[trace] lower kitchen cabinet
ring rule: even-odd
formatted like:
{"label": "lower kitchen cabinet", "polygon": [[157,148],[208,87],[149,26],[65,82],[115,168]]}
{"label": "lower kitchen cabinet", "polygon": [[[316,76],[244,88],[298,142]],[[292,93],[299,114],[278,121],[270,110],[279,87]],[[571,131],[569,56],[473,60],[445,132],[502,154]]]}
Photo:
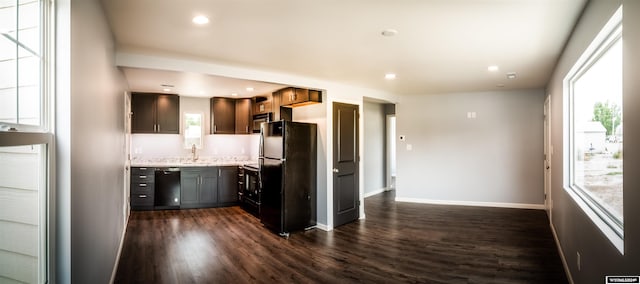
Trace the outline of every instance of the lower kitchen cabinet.
{"label": "lower kitchen cabinet", "polygon": [[223,166],[219,168],[218,191],[218,202],[222,205],[227,205],[234,204],[238,202],[238,166]]}
{"label": "lower kitchen cabinet", "polygon": [[238,200],[237,192],[238,174],[236,166],[223,166],[219,167],[190,167],[181,169],[181,208],[202,208],[235,205]]}
{"label": "lower kitchen cabinet", "polygon": [[[180,208],[188,209],[191,208],[204,208],[236,205],[238,202],[238,166],[222,166],[218,167],[182,167],[180,170]],[[154,210],[155,180],[155,168],[133,167],[131,171],[130,188],[131,186],[130,203],[132,210]]]}
{"label": "lower kitchen cabinet", "polygon": [[217,204],[218,182],[218,173],[215,167],[190,167],[188,168],[181,168],[181,208],[195,208],[212,207]]}
{"label": "lower kitchen cabinet", "polygon": [[134,167],[136,168],[131,168],[130,187],[130,204],[132,210],[154,210],[155,175],[155,168]]}

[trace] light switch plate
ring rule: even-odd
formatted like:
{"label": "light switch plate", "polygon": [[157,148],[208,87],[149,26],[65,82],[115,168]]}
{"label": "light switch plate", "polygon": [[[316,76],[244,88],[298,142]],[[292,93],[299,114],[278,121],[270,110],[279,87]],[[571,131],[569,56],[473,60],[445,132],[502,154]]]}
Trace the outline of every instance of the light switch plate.
{"label": "light switch plate", "polygon": [[406,147],[407,151],[412,151],[412,144],[407,144]]}

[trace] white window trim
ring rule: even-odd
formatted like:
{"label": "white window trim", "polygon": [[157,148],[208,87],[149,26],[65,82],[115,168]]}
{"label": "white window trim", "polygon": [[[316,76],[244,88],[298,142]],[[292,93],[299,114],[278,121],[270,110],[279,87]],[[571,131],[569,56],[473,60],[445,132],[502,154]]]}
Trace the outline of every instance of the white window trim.
{"label": "white window trim", "polygon": [[593,202],[591,197],[581,189],[574,188],[571,180],[573,163],[573,144],[572,137],[573,125],[572,112],[573,99],[571,87],[573,81],[581,76],[587,69],[591,67],[614,42],[621,38],[622,32],[616,34],[617,30],[621,28],[622,24],[622,7],[621,5],[579,58],[563,80],[564,98],[565,112],[563,122],[564,153],[565,157],[563,162],[564,166],[564,173],[563,182],[565,191],[570,195],[577,204],[603,233],[617,249],[620,253],[624,255],[624,229],[617,225],[617,221],[611,217],[597,205]]}
{"label": "white window trim", "polygon": [[205,121],[205,117],[203,113],[201,112],[188,112],[188,111],[183,113],[182,120],[183,128],[183,132],[182,136],[183,144],[184,149],[192,149],[193,145],[194,144],[187,144],[185,140],[186,140],[187,127],[186,116],[189,115],[200,115],[201,125],[200,124],[201,132],[200,138],[198,144],[195,144],[197,150],[198,149],[202,149],[204,145],[204,136],[205,126],[204,128]]}
{"label": "white window trim", "polygon": [[46,261],[40,263],[38,279],[41,283],[48,283],[55,279],[55,266],[56,236],[55,228],[56,224],[55,205],[56,196],[55,183],[55,148],[54,122],[53,118],[55,113],[54,98],[55,80],[55,62],[54,58],[55,50],[55,0],[40,0],[41,10],[41,52],[40,56],[41,64],[40,125],[31,125],[8,123],[0,123],[0,147],[6,147],[32,145],[44,145],[46,150],[43,154],[41,164],[47,168],[44,174],[42,188],[46,188],[45,198],[40,200],[40,206],[45,212],[40,215],[42,225],[40,234],[44,239],[44,246],[39,248],[39,252]]}

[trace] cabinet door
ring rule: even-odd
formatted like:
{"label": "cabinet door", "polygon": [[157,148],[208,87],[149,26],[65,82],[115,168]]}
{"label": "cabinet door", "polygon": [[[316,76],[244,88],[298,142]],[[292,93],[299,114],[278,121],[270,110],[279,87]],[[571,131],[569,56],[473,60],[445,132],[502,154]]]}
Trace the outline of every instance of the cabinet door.
{"label": "cabinet door", "polygon": [[294,103],[295,89],[290,87],[291,88],[286,88],[280,91],[281,95],[281,105],[289,105],[293,103]]}
{"label": "cabinet door", "polygon": [[269,93],[268,95],[260,96],[261,100],[256,99],[259,97],[253,98],[256,100],[252,102],[252,109],[253,115],[259,114],[263,114],[268,113],[273,111],[272,108],[272,97]]}
{"label": "cabinet door", "polygon": [[238,191],[237,193],[238,185],[238,176],[237,167],[233,166],[225,166],[223,167],[219,167],[218,192],[218,203],[223,204],[234,203],[238,201]]}
{"label": "cabinet door", "polygon": [[278,121],[281,120],[280,109],[281,111],[282,101],[282,95],[280,91],[278,91],[273,93],[272,99],[273,119],[274,121]]}
{"label": "cabinet door", "polygon": [[200,177],[201,181],[199,193],[199,204],[209,206],[216,204],[218,200],[218,174],[217,167],[211,167],[205,169],[201,171]]}
{"label": "cabinet door", "polygon": [[235,134],[250,134],[252,130],[250,127],[250,122],[252,121],[251,114],[251,98],[245,99],[239,99],[235,100]]}
{"label": "cabinet door", "polygon": [[180,195],[181,199],[181,206],[186,207],[191,207],[196,206],[199,202],[199,196],[198,192],[200,181],[200,175],[198,170],[191,169],[187,170],[181,170],[181,185],[180,183],[181,191]]}
{"label": "cabinet door", "polygon": [[211,119],[211,134],[235,134],[235,103],[234,99],[226,98],[215,97],[211,99],[211,112],[212,110]]}
{"label": "cabinet door", "polygon": [[132,113],[131,122],[131,129],[132,133],[155,133],[155,108],[156,110],[155,101],[155,95],[151,94],[137,93],[132,93],[131,98],[131,109]]}
{"label": "cabinet door", "polygon": [[157,118],[157,126],[156,133],[173,134],[179,134],[179,97],[175,95],[157,95],[157,99],[156,103],[157,111],[156,120]]}

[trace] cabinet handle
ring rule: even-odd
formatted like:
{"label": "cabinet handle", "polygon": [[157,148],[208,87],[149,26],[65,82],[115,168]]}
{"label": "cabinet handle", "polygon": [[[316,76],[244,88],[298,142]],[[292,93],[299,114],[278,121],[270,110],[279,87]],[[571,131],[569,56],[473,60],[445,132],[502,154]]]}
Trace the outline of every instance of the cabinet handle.
{"label": "cabinet handle", "polygon": [[139,195],[140,198],[147,198],[147,195],[146,195],[142,194],[144,195]]}
{"label": "cabinet handle", "polygon": [[247,124],[246,129],[247,134],[249,132],[249,128]]}
{"label": "cabinet handle", "polygon": [[218,175],[220,178],[221,174],[221,169],[218,169]]}
{"label": "cabinet handle", "polygon": [[160,124],[158,124],[157,127],[157,132],[160,132]]}
{"label": "cabinet handle", "polygon": [[139,178],[144,179],[148,178],[147,177],[146,175],[140,175]]}
{"label": "cabinet handle", "polygon": [[142,183],[138,185],[141,187],[147,187],[147,184],[146,183]]}
{"label": "cabinet handle", "polygon": [[140,168],[140,170],[147,170],[147,168]]}
{"label": "cabinet handle", "polygon": [[217,125],[214,125],[214,133],[217,132]]}

